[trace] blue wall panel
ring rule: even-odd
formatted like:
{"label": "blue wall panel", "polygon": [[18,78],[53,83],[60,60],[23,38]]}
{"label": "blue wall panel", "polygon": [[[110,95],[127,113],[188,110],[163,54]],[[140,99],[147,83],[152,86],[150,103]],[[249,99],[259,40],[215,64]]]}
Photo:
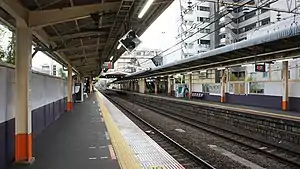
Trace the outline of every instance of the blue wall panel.
{"label": "blue wall panel", "polygon": [[14,161],[14,145],[15,141],[14,137],[15,129],[15,121],[16,120],[12,119],[7,121],[6,122],[0,123],[0,167],[1,169],[4,168],[10,164]]}
{"label": "blue wall panel", "polygon": [[281,109],[281,97],[277,96],[258,95],[251,95],[253,94],[245,95],[240,95],[226,94],[226,98],[225,98],[227,103],[235,104],[239,104],[243,105],[261,107],[275,109]]}

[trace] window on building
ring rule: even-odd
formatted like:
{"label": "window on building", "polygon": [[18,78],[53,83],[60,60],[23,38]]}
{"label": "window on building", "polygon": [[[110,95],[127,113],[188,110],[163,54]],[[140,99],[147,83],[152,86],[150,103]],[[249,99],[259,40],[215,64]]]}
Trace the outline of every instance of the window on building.
{"label": "window on building", "polygon": [[266,25],[270,23],[270,18],[269,18],[262,20],[261,23],[262,27],[264,25]]}
{"label": "window on building", "polygon": [[210,40],[200,40],[200,44],[202,47],[209,48],[210,46]]}
{"label": "window on building", "polygon": [[244,33],[245,31],[244,26],[243,28],[239,28],[238,31],[240,33]]}
{"label": "window on building", "polygon": [[242,12],[243,10],[243,8],[241,7],[237,7],[239,8],[235,8],[234,11],[236,13]]}
{"label": "window on building", "polygon": [[210,33],[210,29],[197,28],[199,29],[197,30],[201,33]]}
{"label": "window on building", "polygon": [[256,23],[255,23],[245,26],[245,32],[246,32],[255,28],[256,27]]}
{"label": "window on building", "polygon": [[270,10],[267,9],[261,9],[261,13],[260,11],[261,14],[266,12]]}
{"label": "window on building", "polygon": [[197,6],[197,10],[200,11],[210,11],[210,8],[209,7],[201,6]]}
{"label": "window on building", "polygon": [[244,21],[245,20],[244,17],[241,17],[237,19],[237,22],[240,23]]}
{"label": "window on building", "polygon": [[49,69],[49,65],[44,65],[43,64],[42,69]]}
{"label": "window on building", "polygon": [[56,76],[56,71],[57,73],[56,66],[57,65],[53,65],[53,71],[52,69],[53,73],[53,76]]}
{"label": "window on building", "polygon": [[200,22],[209,22],[209,18],[201,17],[197,17],[197,21]]}
{"label": "window on building", "polygon": [[253,12],[249,12],[249,13],[245,15],[245,20],[247,20],[255,16],[256,16],[256,11],[251,11]]}

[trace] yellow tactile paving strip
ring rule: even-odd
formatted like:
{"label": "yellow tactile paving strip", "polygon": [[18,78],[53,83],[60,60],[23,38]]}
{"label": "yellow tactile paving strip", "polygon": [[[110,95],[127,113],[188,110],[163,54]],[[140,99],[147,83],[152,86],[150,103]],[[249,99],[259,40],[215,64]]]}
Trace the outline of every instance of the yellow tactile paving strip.
{"label": "yellow tactile paving strip", "polygon": [[98,91],[97,92],[97,97],[98,103],[101,109],[102,114],[110,137],[113,146],[116,153],[117,158],[121,168],[124,169],[140,169],[141,165],[135,156],[132,150],[128,144],[123,137],[114,121],[110,115],[101,98]]}

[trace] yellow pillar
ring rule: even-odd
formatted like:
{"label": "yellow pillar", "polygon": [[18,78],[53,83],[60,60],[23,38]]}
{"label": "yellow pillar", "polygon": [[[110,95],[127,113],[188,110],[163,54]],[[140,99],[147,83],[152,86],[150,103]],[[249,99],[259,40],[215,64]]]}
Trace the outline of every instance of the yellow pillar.
{"label": "yellow pillar", "polygon": [[225,70],[222,70],[221,72],[222,76],[221,81],[221,100],[220,100],[222,103],[225,102],[225,91],[226,79],[226,75]]}
{"label": "yellow pillar", "polygon": [[72,85],[73,87],[72,82],[72,67],[69,63],[68,68],[68,94],[67,107],[67,111],[71,112],[69,111],[71,111],[73,106],[72,93]]}
{"label": "yellow pillar", "polygon": [[189,89],[188,98],[191,99],[192,97],[192,89],[193,91],[192,86],[192,74],[189,74],[188,79],[189,83],[187,84],[189,85],[188,88]]}
{"label": "yellow pillar", "polygon": [[31,64],[32,56],[31,58],[32,50],[31,52],[32,46],[32,30],[25,25],[19,25],[17,22],[16,36],[17,40],[16,47],[16,64],[15,75],[16,85],[15,90],[16,88],[15,107],[15,159],[16,163],[30,163],[34,161],[34,159],[32,156],[32,131],[31,112],[30,105],[31,72]]}
{"label": "yellow pillar", "polygon": [[282,92],[283,90],[282,99],[282,110],[288,110],[288,97],[289,99],[288,88],[289,84],[288,83],[288,61],[283,61],[282,64],[282,84],[283,88]]}

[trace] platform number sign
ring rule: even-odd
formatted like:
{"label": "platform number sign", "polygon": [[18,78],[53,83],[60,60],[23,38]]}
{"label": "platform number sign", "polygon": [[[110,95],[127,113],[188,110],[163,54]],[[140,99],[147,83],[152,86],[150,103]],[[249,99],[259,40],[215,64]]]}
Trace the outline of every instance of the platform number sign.
{"label": "platform number sign", "polygon": [[265,63],[258,63],[260,64],[256,63],[255,66],[255,72],[265,72],[265,70],[266,72]]}

